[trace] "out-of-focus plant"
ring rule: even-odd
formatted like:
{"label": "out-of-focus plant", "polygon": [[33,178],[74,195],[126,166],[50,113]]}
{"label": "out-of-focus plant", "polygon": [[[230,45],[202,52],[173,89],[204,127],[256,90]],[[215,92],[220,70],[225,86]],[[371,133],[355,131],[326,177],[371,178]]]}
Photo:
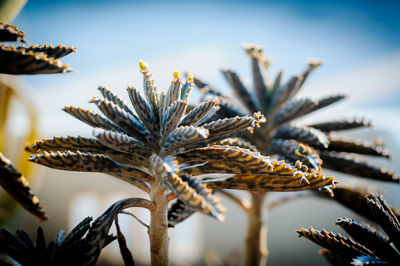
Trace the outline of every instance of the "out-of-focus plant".
{"label": "out-of-focus plant", "polygon": [[369,215],[373,217],[373,221],[379,224],[387,235],[383,235],[370,225],[362,224],[346,217],[338,219],[335,223],[345,230],[351,237],[345,237],[338,233],[328,232],[324,229],[319,231],[312,228],[308,229],[302,228],[296,231],[298,234],[325,248],[319,252],[333,265],[400,265],[400,224],[399,219],[379,194],[370,194],[365,197],[363,201],[364,209],[369,210]]}
{"label": "out-of-focus plant", "polygon": [[[32,142],[37,136],[36,130],[37,119],[36,110],[32,103],[18,87],[15,76],[5,75],[4,74],[18,75],[25,74],[35,74],[64,73],[72,70],[66,65],[64,65],[57,59],[75,51],[74,48],[61,45],[54,47],[50,45],[46,45],[42,46],[32,45],[28,47],[21,45],[17,47],[8,44],[9,42],[26,43],[25,37],[25,33],[19,30],[13,25],[0,22],[0,131],[0,151],[4,152],[9,149],[9,140],[6,134],[7,130],[6,125],[12,101],[15,99],[22,102],[22,106],[27,110],[30,126],[29,132],[26,136],[25,141]],[[47,219],[43,210],[38,203],[38,199],[30,191],[28,181],[21,175],[29,176],[31,164],[27,163],[28,154],[21,149],[16,167],[5,157],[1,154],[1,168],[0,185],[16,200],[26,209],[38,217],[42,220]],[[1,223],[8,222],[15,208],[14,203],[4,194],[0,200],[1,206]]]}
{"label": "out-of-focus plant", "polygon": [[[265,121],[264,117],[257,112],[252,115],[208,121],[218,108],[218,101],[212,99],[202,102],[188,110],[188,99],[191,89],[193,78],[189,73],[187,82],[182,82],[178,71],[174,72],[173,79],[169,88],[166,92],[158,90],[146,63],[141,61],[139,65],[144,77],[143,87],[144,95],[133,87],[128,87],[128,93],[134,109],[130,108],[115,94],[104,87],[98,87],[104,98],[95,97],[90,102],[96,105],[103,115],[72,106],[63,108],[66,112],[94,128],[92,138],[80,137],[56,137],[39,141],[26,148],[33,153],[31,161],[50,167],[64,170],[107,173],[141,189],[149,195],[151,204],[143,204],[148,201],[143,198],[134,198],[138,202],[143,202],[142,206],[150,211],[151,218],[148,227],[152,265],[168,265],[168,227],[175,225],[196,211],[211,215],[222,222],[225,210],[213,194],[212,188],[219,189],[232,188],[236,189],[277,190],[288,187],[292,190],[303,190],[333,185],[333,177],[328,178],[319,172],[310,173],[305,171],[299,162],[292,165],[263,156],[246,148],[216,143],[228,137],[246,134]],[[227,178],[220,174],[230,174]]]}
{"label": "out-of-focus plant", "polygon": [[[250,90],[233,70],[222,70],[222,73],[235,93],[231,96],[221,92],[199,79],[195,79],[195,83],[206,96],[216,97],[220,102],[220,108],[216,115],[218,117],[233,117],[259,111],[266,117],[267,122],[255,129],[254,134],[248,134],[240,138],[232,138],[219,141],[220,145],[230,145],[248,148],[254,151],[259,151],[264,155],[271,155],[278,159],[293,163],[297,161],[297,168],[310,173],[318,173],[322,167],[361,177],[398,183],[399,181],[391,171],[367,163],[358,155],[369,155],[389,158],[389,153],[381,146],[363,142],[356,140],[337,137],[333,132],[371,126],[370,122],[364,119],[355,118],[330,121],[306,125],[302,125],[293,121],[328,106],[345,98],[345,96],[340,94],[326,97],[316,100],[295,97],[305,83],[311,73],[321,65],[320,61],[310,59],[304,72],[293,76],[285,83],[283,83],[283,71],[280,71],[274,79],[270,79],[268,72],[271,61],[264,57],[262,48],[254,45],[245,45],[244,49],[251,58],[253,85]],[[265,265],[267,256],[266,239],[266,230],[262,222],[263,207],[267,193],[265,191],[259,192],[250,188],[251,192],[251,204],[244,204],[243,200],[227,191],[222,192],[227,196],[242,207],[248,215],[248,228],[245,246],[245,265]],[[358,191],[347,188],[348,196]],[[286,187],[283,191],[291,191],[290,187]]]}
{"label": "out-of-focus plant", "polygon": [[[81,221],[67,236],[63,230],[58,233],[56,239],[46,244],[44,233],[41,227],[37,229],[36,243],[23,230],[17,230],[15,235],[3,229],[0,233],[0,249],[7,254],[15,261],[21,265],[94,265],[99,257],[101,250],[114,240],[118,239],[123,257],[126,265],[134,265],[133,258],[126,246],[124,237],[119,228],[117,217],[124,209],[133,207],[146,206],[150,208],[154,205],[149,200],[139,200],[132,198],[128,198],[115,203],[93,222],[90,216]],[[110,235],[109,232],[114,221],[116,222],[117,236]],[[0,262],[7,263],[7,258],[0,258]]]}

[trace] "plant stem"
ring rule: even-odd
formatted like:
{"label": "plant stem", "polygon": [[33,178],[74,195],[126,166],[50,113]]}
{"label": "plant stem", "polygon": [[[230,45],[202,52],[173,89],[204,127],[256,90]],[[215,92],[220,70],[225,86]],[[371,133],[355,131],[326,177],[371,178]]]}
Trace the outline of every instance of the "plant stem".
{"label": "plant stem", "polygon": [[266,192],[251,192],[252,200],[251,206],[248,210],[248,226],[246,239],[245,246],[245,264],[243,264],[247,266],[262,265],[266,265],[267,258],[268,254],[267,245],[267,233],[265,225],[263,225],[262,220],[262,214],[264,199],[266,195]]}
{"label": "plant stem", "polygon": [[155,209],[151,213],[151,217],[150,226],[148,232],[150,240],[151,261],[151,265],[155,266],[156,265],[164,266],[169,265],[169,257],[168,246],[169,248],[168,225],[167,215],[168,209],[168,201],[166,197],[165,192],[162,186],[157,181],[152,188],[150,196],[152,201],[155,205]]}

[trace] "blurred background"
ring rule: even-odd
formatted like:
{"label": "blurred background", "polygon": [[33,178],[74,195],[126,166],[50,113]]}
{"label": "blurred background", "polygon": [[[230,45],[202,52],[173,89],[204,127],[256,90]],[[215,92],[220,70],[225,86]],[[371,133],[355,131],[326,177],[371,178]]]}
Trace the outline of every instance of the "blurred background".
{"label": "blurred background", "polygon": [[[300,95],[310,95],[314,98],[342,92],[349,96],[347,100],[310,117],[314,121],[320,121],[329,117],[364,116],[373,120],[374,129],[355,130],[354,134],[373,141],[378,135],[382,137],[394,156],[390,162],[377,162],[400,172],[400,26],[400,4],[396,1],[273,1],[110,1],[90,0],[72,1],[30,0],[12,23],[26,32],[26,38],[33,44],[61,44],[77,46],[78,53],[67,56],[62,61],[69,64],[76,72],[61,75],[24,76],[21,82],[30,101],[37,108],[39,137],[75,135],[89,136],[92,129],[60,110],[66,104],[94,109],[87,101],[94,96],[98,96],[97,86],[104,85],[127,100],[125,90],[128,85],[142,88],[142,78],[137,64],[140,59],[147,61],[159,88],[168,88],[174,69],[191,72],[222,90],[229,87],[220,73],[220,68],[231,68],[250,84],[250,61],[241,48],[242,42],[265,45],[265,54],[272,57],[272,75],[284,67],[286,77],[304,70],[306,58],[320,58],[325,63],[308,81]],[[58,230],[71,228],[86,216],[98,216],[114,201],[133,195],[140,195],[140,191],[105,175],[66,172],[35,166],[32,186],[50,216],[50,221],[41,224],[48,233],[48,239],[53,238]],[[269,265],[322,265],[327,263],[317,253],[318,247],[305,239],[298,239],[294,230],[302,226],[340,230],[332,225],[336,218],[345,216],[357,218],[355,214],[333,202],[308,198],[291,202],[271,211],[264,219],[268,224]],[[227,220],[221,224],[211,218],[198,214],[171,230],[171,260],[175,265],[202,264],[218,265],[241,254],[246,225],[245,217],[239,208],[224,200],[224,204],[228,209]],[[120,222],[134,256],[139,264],[148,262],[148,243],[145,228],[130,217],[121,217]],[[8,122],[12,138],[19,139],[29,126],[27,115],[19,105],[15,104]],[[22,228],[33,235],[39,222],[22,209],[9,229]],[[381,183],[375,183],[384,192],[388,201],[394,206],[400,207],[399,186]],[[122,263],[116,243],[104,250],[101,263],[109,265]],[[145,220],[147,213],[133,210]],[[191,99],[195,101],[198,94],[194,93]]]}

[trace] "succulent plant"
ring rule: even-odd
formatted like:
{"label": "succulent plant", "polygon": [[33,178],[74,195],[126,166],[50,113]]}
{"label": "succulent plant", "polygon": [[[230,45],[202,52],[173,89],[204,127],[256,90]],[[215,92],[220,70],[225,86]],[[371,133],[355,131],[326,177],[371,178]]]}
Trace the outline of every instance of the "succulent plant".
{"label": "succulent plant", "polygon": [[383,235],[370,225],[362,224],[346,217],[338,219],[335,223],[345,230],[351,237],[345,237],[340,234],[335,234],[324,230],[319,231],[312,228],[308,229],[302,228],[296,231],[298,234],[325,248],[319,252],[333,265],[398,265],[400,262],[400,223],[397,217],[379,194],[371,194],[366,196],[364,203],[364,207],[369,209],[371,217],[372,215],[375,222],[379,224],[387,235]]}
{"label": "succulent plant", "polygon": [[[71,71],[68,65],[63,65],[58,59],[71,53],[76,51],[74,47],[68,47],[63,45],[53,46],[45,44],[46,45],[32,45],[28,47],[24,46],[24,45],[16,47],[13,45],[9,46],[5,44],[0,44],[0,73],[11,74],[38,74],[59,73],[63,73]],[[13,25],[0,22],[0,42],[21,42],[26,43],[26,40],[24,39],[25,33],[19,30]]]}
{"label": "succulent plant", "polygon": [[[95,97],[90,102],[96,105],[103,115],[72,106],[63,108],[68,113],[93,127],[93,138],[77,137],[56,137],[39,141],[26,148],[35,154],[29,160],[50,167],[64,170],[107,173],[139,188],[148,193],[154,206],[150,208],[151,216],[149,231],[151,250],[151,261],[153,265],[162,265],[168,263],[168,243],[167,228],[176,224],[195,211],[211,215],[222,222],[225,210],[210,190],[229,188],[251,190],[279,190],[287,186],[294,190],[302,190],[333,185],[333,178],[328,178],[319,172],[312,173],[304,172],[299,163],[292,165],[263,156],[258,153],[245,148],[216,143],[228,137],[247,133],[266,120],[259,112],[252,115],[208,121],[218,108],[218,101],[213,99],[203,102],[187,111],[193,77],[189,74],[186,83],[182,82],[178,71],[174,72],[172,81],[168,90],[159,92],[146,63],[140,61],[139,65],[144,77],[144,95],[135,87],[128,87],[128,93],[134,110],[115,94],[104,87],[98,87],[104,98]],[[169,202],[178,199],[171,207],[168,215]],[[229,177],[221,176],[221,172],[231,174]],[[208,174],[208,178],[201,178],[203,174]],[[179,206],[185,206],[184,211]]]}
{"label": "succulent plant", "polygon": [[[399,179],[391,171],[367,163],[360,155],[369,155],[390,158],[389,153],[379,144],[372,144],[351,139],[339,137],[334,132],[363,127],[370,127],[371,123],[367,120],[358,118],[342,119],[306,125],[296,124],[295,120],[344,99],[344,95],[339,94],[315,100],[308,98],[295,98],[312,72],[321,65],[321,61],[315,60],[308,61],[305,71],[290,78],[283,84],[283,70],[271,81],[268,73],[270,60],[264,57],[262,47],[251,45],[245,45],[244,49],[251,59],[253,85],[250,90],[233,70],[222,70],[223,75],[235,94],[222,93],[200,79],[195,79],[195,84],[204,94],[206,99],[209,96],[216,97],[220,102],[220,108],[216,115],[218,117],[231,117],[259,111],[266,117],[266,122],[254,130],[254,134],[244,135],[240,138],[225,139],[222,143],[236,146],[250,148],[255,151],[292,163],[299,160],[298,167],[307,172],[318,172],[322,167],[353,175],[384,181],[399,183]],[[260,223],[265,192],[251,193],[251,205],[243,209],[248,213],[249,219],[245,255],[245,265],[259,265],[264,263],[267,252],[265,248],[252,242],[265,242],[264,237],[259,235],[263,229]],[[233,195],[228,196],[236,202],[242,202]]]}
{"label": "succulent plant", "polygon": [[[24,32],[18,30],[16,26],[0,22],[0,123],[0,149],[4,148],[6,141],[4,137],[5,125],[8,115],[11,99],[16,98],[23,102],[24,108],[28,109],[28,112],[31,128],[26,141],[32,141],[36,138],[35,109],[30,99],[26,100],[24,93],[18,91],[14,84],[9,84],[10,77],[3,79],[1,73],[14,75],[25,74],[64,73],[72,70],[66,65],[62,65],[58,58],[65,56],[72,52],[76,52],[75,48],[59,45],[55,47],[46,45],[42,46],[32,45],[28,47],[22,46],[16,47],[8,45],[2,42],[9,42],[26,43]],[[28,181],[4,155],[0,154],[0,185],[17,201],[26,209],[41,220],[47,219],[43,209],[38,202],[38,199],[30,190]],[[6,222],[15,208],[11,201],[9,203],[7,198],[1,198],[2,214],[0,218],[0,222]],[[26,162],[26,153],[19,160],[24,162],[16,165],[23,172],[25,176],[29,176],[29,168]]]}
{"label": "succulent plant", "polygon": [[[16,234],[14,235],[4,229],[0,231],[0,250],[6,254],[21,265],[95,265],[102,249],[116,239],[123,243],[124,237],[119,228],[118,223],[116,223],[117,227],[117,237],[109,233],[111,226],[117,219],[118,214],[126,208],[145,206],[150,207],[154,206],[149,200],[128,198],[117,202],[111,206],[99,217],[94,222],[92,217],[88,217],[81,221],[67,236],[63,230],[58,233],[56,239],[46,244],[43,228],[39,227],[37,231],[36,243],[31,239],[28,234],[21,230],[17,230]],[[6,258],[0,258],[0,262],[7,263]],[[133,258],[125,259],[125,262],[133,262]],[[126,249],[126,245],[122,244],[122,250]]]}

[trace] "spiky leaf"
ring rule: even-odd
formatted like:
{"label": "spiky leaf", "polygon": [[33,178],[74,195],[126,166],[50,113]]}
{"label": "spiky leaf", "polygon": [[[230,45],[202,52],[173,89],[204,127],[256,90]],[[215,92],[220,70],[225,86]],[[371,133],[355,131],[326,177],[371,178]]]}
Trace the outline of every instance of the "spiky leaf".
{"label": "spiky leaf", "polygon": [[47,220],[48,218],[43,208],[40,204],[38,199],[34,193],[31,190],[28,182],[25,178],[15,167],[10,160],[5,157],[1,152],[0,154],[0,184],[7,192],[11,196],[24,208],[32,214],[42,220]]}
{"label": "spiky leaf", "polygon": [[337,120],[333,120],[331,121],[318,123],[309,125],[309,126],[320,130],[326,132],[335,131],[346,130],[363,127],[372,127],[371,121],[364,118],[346,118],[348,119]]}

